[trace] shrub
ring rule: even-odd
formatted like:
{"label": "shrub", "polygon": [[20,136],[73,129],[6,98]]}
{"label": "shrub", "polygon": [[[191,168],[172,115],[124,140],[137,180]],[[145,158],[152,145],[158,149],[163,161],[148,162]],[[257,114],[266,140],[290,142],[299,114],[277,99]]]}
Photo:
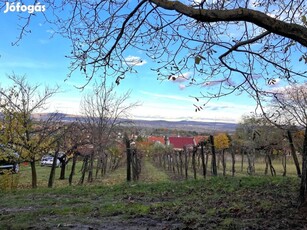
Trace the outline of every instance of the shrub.
{"label": "shrub", "polygon": [[0,191],[7,191],[12,190],[17,188],[19,179],[19,175],[15,174],[14,174],[10,171],[8,170],[4,172],[0,175]]}

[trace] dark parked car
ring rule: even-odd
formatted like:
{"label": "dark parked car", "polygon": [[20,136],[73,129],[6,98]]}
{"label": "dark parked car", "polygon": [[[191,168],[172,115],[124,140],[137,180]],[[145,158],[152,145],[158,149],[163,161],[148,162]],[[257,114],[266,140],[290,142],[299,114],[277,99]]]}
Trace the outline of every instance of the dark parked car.
{"label": "dark parked car", "polygon": [[8,148],[3,146],[4,145],[0,145],[0,173],[4,173],[6,171],[14,173],[18,173],[19,171],[19,154]]}

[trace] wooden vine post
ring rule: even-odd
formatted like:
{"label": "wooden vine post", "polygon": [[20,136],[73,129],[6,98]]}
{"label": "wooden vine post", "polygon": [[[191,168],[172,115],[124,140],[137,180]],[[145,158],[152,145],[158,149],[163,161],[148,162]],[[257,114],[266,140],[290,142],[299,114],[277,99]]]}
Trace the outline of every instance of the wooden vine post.
{"label": "wooden vine post", "polygon": [[204,147],[206,143],[205,141],[201,141],[200,146],[201,144],[201,160],[203,172],[203,177],[206,178],[206,171],[205,158],[204,151]]}
{"label": "wooden vine post", "polygon": [[126,135],[125,139],[126,145],[127,162],[127,181],[130,182],[131,180],[131,154],[130,141]]}
{"label": "wooden vine post", "polygon": [[216,158],[216,154],[215,150],[214,139],[213,135],[210,135],[210,139],[212,154],[212,174],[213,176],[217,176],[217,171]]}

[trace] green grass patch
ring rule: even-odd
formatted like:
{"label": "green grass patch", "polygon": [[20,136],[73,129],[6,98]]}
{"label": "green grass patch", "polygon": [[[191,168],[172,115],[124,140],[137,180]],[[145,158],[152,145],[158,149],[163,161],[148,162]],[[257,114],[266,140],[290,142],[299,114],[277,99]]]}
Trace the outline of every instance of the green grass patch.
{"label": "green grass patch", "polygon": [[[148,224],[149,230],[153,225],[158,229],[169,226],[180,229],[251,229],[255,228],[268,229],[299,229],[307,225],[307,220],[301,216],[297,209],[297,201],[299,182],[298,177],[265,176],[209,177],[205,179],[182,181],[170,181],[166,174],[158,170],[149,162],[145,163],[143,174],[146,182],[134,182],[126,183],[124,177],[124,168],[120,168],[113,175],[121,175],[118,180],[111,174],[97,183],[80,186],[76,184],[72,186],[58,186],[51,188],[40,186],[36,189],[18,189],[2,191],[0,199],[0,229],[23,229],[27,228],[40,229],[52,229],[60,226],[77,229],[88,228],[100,229],[110,225],[115,228],[135,229],[140,225],[145,228]],[[40,170],[47,169],[43,166]]]}
{"label": "green grass patch", "polygon": [[142,167],[141,180],[142,181],[153,183],[158,182],[169,182],[170,180],[169,176],[163,171],[157,168],[152,164],[150,160],[146,158]]}

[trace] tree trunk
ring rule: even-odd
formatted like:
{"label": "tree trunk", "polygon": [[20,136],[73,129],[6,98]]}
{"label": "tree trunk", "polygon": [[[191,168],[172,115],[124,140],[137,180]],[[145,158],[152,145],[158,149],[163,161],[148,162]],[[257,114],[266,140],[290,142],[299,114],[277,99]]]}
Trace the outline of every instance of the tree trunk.
{"label": "tree trunk", "polygon": [[176,164],[177,170],[177,174],[180,175],[180,164],[179,153],[177,152],[175,152],[176,158]]}
{"label": "tree trunk", "polygon": [[102,178],[105,174],[104,165],[104,160],[105,156],[103,153],[100,158],[100,175]]}
{"label": "tree trunk", "polygon": [[133,149],[132,152],[132,176],[134,181],[138,181],[141,173],[141,161],[142,157],[141,154],[138,154],[137,149]]}
{"label": "tree trunk", "polygon": [[302,160],[303,158],[302,167],[302,172],[300,188],[300,194],[299,197],[301,206],[304,202],[305,202],[307,197],[306,198],[307,178],[307,124],[305,128],[304,139],[303,145]]}
{"label": "tree trunk", "polygon": [[172,164],[171,160],[172,158],[170,153],[168,153],[167,158],[168,165],[168,169],[170,172],[172,168]]}
{"label": "tree trunk", "polygon": [[174,157],[174,170],[173,171],[175,175],[177,170],[178,175],[179,174],[178,159],[177,153],[175,152],[173,152],[173,157],[174,155],[173,159]]}
{"label": "tree trunk", "polygon": [[82,170],[82,174],[78,184],[81,185],[84,183],[85,174],[88,166],[88,158],[90,157],[86,156],[85,157],[85,158],[83,162]]}
{"label": "tree trunk", "polygon": [[72,165],[71,172],[69,178],[69,185],[73,185],[72,184],[73,175],[75,174],[75,170],[77,159],[77,155],[78,154],[74,153]]}
{"label": "tree trunk", "polygon": [[188,150],[186,149],[184,150],[185,158],[185,179],[188,179]]}
{"label": "tree trunk", "polygon": [[268,161],[267,155],[265,155],[265,170],[264,174],[267,175],[268,171],[269,164]]}
{"label": "tree trunk", "polygon": [[59,179],[62,180],[66,179],[65,178],[66,164],[67,164],[66,159],[66,155],[62,156],[64,157],[59,158],[60,162],[60,175]]}
{"label": "tree trunk", "polygon": [[[287,133],[290,147],[292,156],[295,164],[298,177],[301,177],[301,172],[298,159],[296,153],[295,148],[293,142],[292,135],[290,131],[291,130],[287,130]],[[306,133],[305,134],[306,136]]]}
{"label": "tree trunk", "polygon": [[241,148],[241,172],[243,172],[244,164],[244,155],[245,151]]}
{"label": "tree trunk", "polygon": [[205,161],[204,146],[204,142],[201,142],[201,158],[203,173],[203,177],[206,178],[206,170]]}
{"label": "tree trunk", "polygon": [[193,148],[192,159],[192,166],[194,174],[194,179],[196,180],[197,179],[196,168],[196,157],[197,147],[195,147]]}
{"label": "tree trunk", "polygon": [[254,164],[255,158],[255,152],[254,152],[255,150],[253,150],[253,152],[251,153],[247,153],[248,164],[247,173],[250,175],[254,175],[255,173],[255,168]]}
{"label": "tree trunk", "polygon": [[222,152],[222,162],[223,172],[223,176],[226,176],[226,168],[225,153],[225,149],[223,149]]}
{"label": "tree trunk", "polygon": [[93,151],[90,155],[90,156],[89,160],[90,159],[88,171],[88,177],[87,182],[91,183],[92,181],[93,183],[93,177],[94,161],[94,153]]}
{"label": "tree trunk", "polygon": [[138,155],[136,149],[133,149],[132,152],[132,162],[131,160],[132,166],[132,177],[134,181],[138,181],[139,177],[139,170]]}
{"label": "tree trunk", "polygon": [[220,166],[222,161],[221,157],[222,159],[222,155],[220,151],[219,150],[216,154],[217,162],[217,169],[220,170]]}
{"label": "tree trunk", "polygon": [[66,166],[68,162],[67,161],[67,152],[63,154],[59,157],[58,158],[59,162],[60,160],[60,175],[59,180],[64,180],[65,178],[65,176]]}
{"label": "tree trunk", "polygon": [[214,138],[211,134],[210,136],[210,140],[212,153],[212,162],[211,160],[212,168],[212,174],[213,176],[217,176],[217,170],[216,159],[216,155],[214,142]]}
{"label": "tree trunk", "polygon": [[207,170],[209,159],[209,150],[207,150],[205,156],[206,156],[205,163],[205,174],[207,174]]}
{"label": "tree trunk", "polygon": [[127,180],[128,182],[131,181],[131,152],[130,145],[130,141],[127,137],[126,139],[126,146],[127,162]]}
{"label": "tree trunk", "polygon": [[182,155],[182,151],[179,151],[179,155],[180,167],[180,175],[183,176],[183,164]]}
{"label": "tree trunk", "polygon": [[48,183],[48,187],[51,188],[52,188],[54,180],[55,175],[55,171],[58,157],[58,154],[59,150],[56,150],[55,154],[53,158],[53,162],[50,173]]}
{"label": "tree trunk", "polygon": [[287,170],[287,155],[285,152],[282,156],[282,160],[283,172],[283,176],[286,176]]}
{"label": "tree trunk", "polygon": [[99,178],[98,177],[99,170],[101,169],[101,156],[99,156],[97,160],[96,168],[95,173],[95,179]]}
{"label": "tree trunk", "polygon": [[176,162],[175,161],[176,155],[173,151],[172,153],[173,159],[173,173],[176,173]]}
{"label": "tree trunk", "polygon": [[104,152],[103,164],[103,168],[104,174],[102,175],[106,175],[107,174],[108,160],[108,153],[106,152]]}
{"label": "tree trunk", "polygon": [[236,175],[235,174],[235,150],[233,147],[231,150],[232,164],[232,176]]}
{"label": "tree trunk", "polygon": [[269,150],[271,151],[267,153],[268,165],[269,163],[270,171],[272,176],[276,176],[276,172],[272,164],[272,162],[271,158],[272,152],[274,150]]}
{"label": "tree trunk", "polygon": [[31,170],[32,180],[32,188],[37,188],[37,177],[36,168],[34,156],[30,161]]}

